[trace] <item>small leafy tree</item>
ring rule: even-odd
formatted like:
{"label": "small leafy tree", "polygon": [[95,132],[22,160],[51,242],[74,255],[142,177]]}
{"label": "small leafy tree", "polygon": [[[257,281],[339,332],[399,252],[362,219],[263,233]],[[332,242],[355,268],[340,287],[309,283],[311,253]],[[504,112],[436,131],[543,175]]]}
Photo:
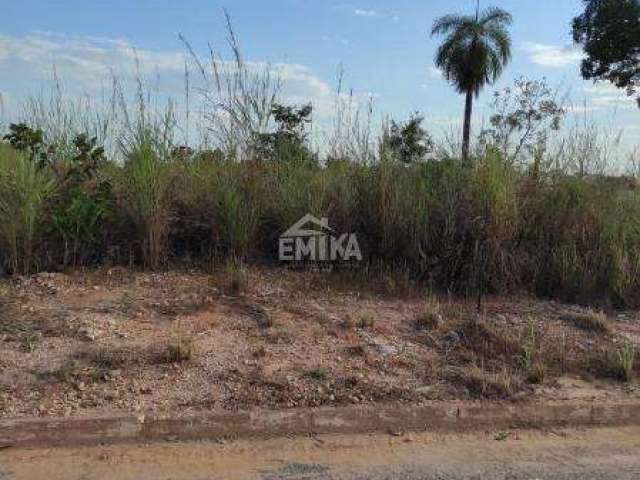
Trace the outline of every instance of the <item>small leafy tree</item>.
{"label": "small leafy tree", "polygon": [[433,150],[433,141],[427,132],[422,126],[424,117],[416,112],[410,118],[407,122],[399,124],[392,120],[388,128],[384,129],[382,141],[382,149],[383,153],[389,153],[395,159],[408,164],[422,159]]}
{"label": "small leafy tree", "polygon": [[556,96],[547,83],[545,79],[531,81],[522,77],[516,79],[513,86],[494,92],[490,121],[491,127],[481,132],[481,141],[486,145],[490,144],[498,148],[505,158],[513,162],[520,161],[525,153],[538,158],[546,148],[549,133],[559,130],[565,111],[556,100]]}
{"label": "small leafy tree", "polygon": [[276,131],[272,133],[256,133],[255,146],[256,155],[260,158],[279,161],[308,159],[312,156],[307,145],[307,135],[305,131],[305,125],[311,122],[312,104],[305,105],[299,108],[275,103],[272,108],[272,114],[277,127]]}
{"label": "small leafy tree", "polygon": [[44,141],[44,135],[42,130],[33,128],[24,123],[15,124],[11,123],[9,127],[9,133],[2,138],[8,142],[15,150],[27,153],[36,162],[41,169],[47,162],[47,150]]}
{"label": "small leafy tree", "polygon": [[58,174],[61,178],[60,183],[59,195],[54,203],[52,218],[52,224],[55,231],[60,237],[64,245],[63,263],[66,267],[70,260],[75,266],[80,261],[84,261],[93,246],[98,240],[103,221],[110,207],[111,193],[111,186],[106,180],[99,178],[98,170],[106,161],[103,147],[98,145],[97,138],[82,134],[74,136],[73,144],[75,151],[69,161],[58,168]]}
{"label": "small leafy tree", "polygon": [[[585,12],[573,19],[573,35],[575,42],[583,46],[586,56],[582,62],[581,69],[582,76],[586,79],[601,80],[609,81],[617,87],[626,90],[629,96],[635,95],[640,85],[640,0],[584,0],[585,6]],[[636,99],[640,107],[640,95]]]}

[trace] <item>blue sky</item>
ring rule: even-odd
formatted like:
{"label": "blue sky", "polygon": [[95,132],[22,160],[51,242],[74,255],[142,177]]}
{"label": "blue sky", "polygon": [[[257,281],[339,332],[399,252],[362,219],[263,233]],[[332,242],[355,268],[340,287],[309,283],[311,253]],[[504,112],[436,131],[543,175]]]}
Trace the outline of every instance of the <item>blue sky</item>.
{"label": "blue sky", "polygon": [[[0,21],[0,88],[5,104],[5,117],[11,116],[25,96],[36,91],[50,79],[52,64],[70,91],[97,94],[97,86],[105,83],[109,71],[126,72],[133,67],[132,47],[144,64],[145,73],[160,80],[168,93],[180,96],[184,51],[176,34],[183,33],[200,53],[206,51],[208,42],[217,47],[224,47],[225,38],[223,8],[230,12],[246,58],[258,62],[269,61],[283,64],[288,70],[285,80],[292,101],[313,100],[318,106],[318,115],[328,115],[331,92],[335,87],[338,64],[344,67],[346,85],[362,96],[373,95],[377,113],[403,119],[417,109],[426,115],[428,129],[435,131],[459,124],[464,100],[452,90],[433,68],[433,55],[438,42],[427,34],[435,17],[452,12],[473,12],[476,0],[185,0],[180,2],[165,0],[22,0],[5,3]],[[499,6],[513,13],[513,60],[495,88],[504,87],[520,74],[534,80],[545,76],[550,84],[570,94],[576,114],[586,115],[607,128],[623,130],[626,145],[640,144],[639,112],[624,94],[604,84],[596,86],[579,78],[580,51],[571,44],[570,21],[581,8],[582,0],[482,0],[482,6]],[[493,87],[488,87],[478,100],[477,123],[486,117],[486,107]]]}

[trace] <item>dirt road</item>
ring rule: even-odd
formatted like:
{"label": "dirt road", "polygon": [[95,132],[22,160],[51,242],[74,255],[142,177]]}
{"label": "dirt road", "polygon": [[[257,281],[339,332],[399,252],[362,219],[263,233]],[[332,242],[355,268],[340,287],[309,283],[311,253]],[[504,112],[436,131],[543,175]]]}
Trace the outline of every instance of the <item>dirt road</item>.
{"label": "dirt road", "polygon": [[92,447],[61,449],[0,449],[0,480],[72,480],[121,479],[125,480],[302,479],[492,479],[559,479],[628,480],[640,478],[640,426],[618,429],[548,431],[544,432],[504,431],[467,435],[410,434],[404,435],[347,436],[249,441],[174,443],[169,442],[151,445]]}

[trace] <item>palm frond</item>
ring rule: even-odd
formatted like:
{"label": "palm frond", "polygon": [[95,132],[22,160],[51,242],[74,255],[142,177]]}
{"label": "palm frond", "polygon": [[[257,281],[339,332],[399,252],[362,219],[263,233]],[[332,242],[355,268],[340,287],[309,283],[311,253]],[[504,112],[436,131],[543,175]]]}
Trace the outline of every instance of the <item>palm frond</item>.
{"label": "palm frond", "polygon": [[435,20],[432,27],[431,36],[446,34],[459,28],[461,24],[465,22],[468,18],[468,17],[455,14],[449,14],[451,15],[446,15]]}
{"label": "palm frond", "polygon": [[504,10],[500,8],[496,7],[490,7],[483,12],[479,20],[479,23],[484,26],[491,24],[498,24],[504,26],[509,26],[512,22],[512,15]]}

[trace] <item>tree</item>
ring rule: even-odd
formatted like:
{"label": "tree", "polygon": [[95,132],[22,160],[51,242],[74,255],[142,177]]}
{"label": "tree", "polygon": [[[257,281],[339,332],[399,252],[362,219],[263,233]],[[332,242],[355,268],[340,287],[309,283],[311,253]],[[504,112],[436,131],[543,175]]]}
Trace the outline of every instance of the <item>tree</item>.
{"label": "tree", "polygon": [[500,8],[490,8],[481,13],[477,9],[476,16],[452,14],[437,19],[432,28],[431,36],[446,35],[435,56],[435,64],[442,71],[444,76],[456,89],[459,93],[466,95],[463,135],[463,160],[468,162],[473,101],[485,85],[494,83],[500,75],[511,57],[511,40],[506,27],[511,24],[512,18],[510,14]]}
{"label": "tree", "polygon": [[[575,42],[583,46],[586,57],[582,60],[581,70],[582,76],[586,79],[605,80],[610,82],[619,88],[626,89],[629,96],[636,95],[640,86],[640,0],[585,0],[585,12],[573,20],[573,35]],[[640,94],[636,98],[640,108]]]}
{"label": "tree", "polygon": [[537,158],[546,150],[549,132],[558,131],[566,112],[556,100],[556,95],[548,85],[546,80],[530,80],[520,77],[515,80],[513,86],[494,92],[490,122],[491,127],[482,131],[480,136],[483,143],[497,147],[504,157],[512,162],[522,161],[525,153]]}
{"label": "tree", "polygon": [[423,159],[425,155],[433,150],[433,141],[429,135],[422,126],[424,117],[416,112],[410,118],[407,122],[399,124],[392,120],[390,126],[383,131],[382,147],[383,151],[387,151],[396,159],[408,164]]}
{"label": "tree", "polygon": [[281,161],[298,160],[307,160],[312,158],[312,154],[308,147],[307,136],[305,125],[311,122],[312,105],[308,104],[298,108],[274,103],[271,113],[278,129],[272,133],[260,133],[255,135],[254,149],[258,158]]}

